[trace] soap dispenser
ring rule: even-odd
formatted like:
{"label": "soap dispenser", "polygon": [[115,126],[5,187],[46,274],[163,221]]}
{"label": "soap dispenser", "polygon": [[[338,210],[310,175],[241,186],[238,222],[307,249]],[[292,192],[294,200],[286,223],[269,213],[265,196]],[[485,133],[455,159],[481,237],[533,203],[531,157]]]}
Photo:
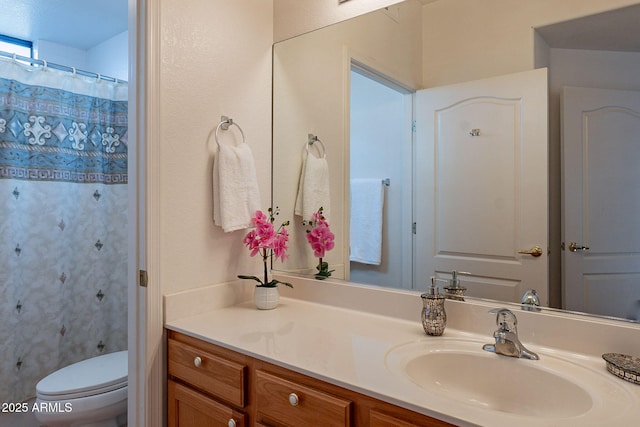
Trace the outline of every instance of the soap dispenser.
{"label": "soap dispenser", "polygon": [[451,274],[452,278],[449,284],[443,288],[445,294],[447,298],[459,301],[464,301],[464,294],[467,288],[460,286],[460,280],[457,276],[461,274],[464,275],[470,275],[470,273],[453,270]]}
{"label": "soap dispenser", "polygon": [[436,283],[437,279],[435,277],[431,277],[431,284],[427,292],[421,295],[423,302],[423,308],[421,312],[421,319],[424,330],[427,335],[436,336],[441,336],[444,332],[446,325],[446,313],[444,305],[445,300],[445,296],[439,293]]}

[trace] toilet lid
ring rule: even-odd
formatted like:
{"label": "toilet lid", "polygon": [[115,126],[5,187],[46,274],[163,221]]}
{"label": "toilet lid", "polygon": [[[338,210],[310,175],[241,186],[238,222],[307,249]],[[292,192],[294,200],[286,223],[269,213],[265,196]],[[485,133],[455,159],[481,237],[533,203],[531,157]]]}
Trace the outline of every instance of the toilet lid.
{"label": "toilet lid", "polygon": [[125,350],[96,357],[81,361],[56,371],[39,381],[36,387],[36,392],[39,397],[81,397],[103,393],[126,386],[128,377],[128,351]]}

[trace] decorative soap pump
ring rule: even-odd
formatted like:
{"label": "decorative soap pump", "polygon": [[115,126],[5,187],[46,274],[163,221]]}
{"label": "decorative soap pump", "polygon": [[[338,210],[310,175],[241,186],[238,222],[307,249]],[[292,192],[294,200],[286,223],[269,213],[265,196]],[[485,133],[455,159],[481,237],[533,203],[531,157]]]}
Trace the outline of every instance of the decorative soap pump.
{"label": "decorative soap pump", "polygon": [[445,296],[439,293],[436,283],[437,279],[435,277],[431,277],[431,284],[428,290],[428,292],[421,295],[423,302],[423,308],[421,312],[421,319],[424,330],[427,335],[436,336],[441,336],[444,332],[446,325],[446,313],[444,305],[445,300]]}
{"label": "decorative soap pump", "polygon": [[471,273],[464,272],[453,270],[451,273],[451,280],[448,285],[443,287],[443,290],[447,298],[459,301],[464,301],[464,294],[467,288],[460,286],[460,280],[457,275],[470,275]]}

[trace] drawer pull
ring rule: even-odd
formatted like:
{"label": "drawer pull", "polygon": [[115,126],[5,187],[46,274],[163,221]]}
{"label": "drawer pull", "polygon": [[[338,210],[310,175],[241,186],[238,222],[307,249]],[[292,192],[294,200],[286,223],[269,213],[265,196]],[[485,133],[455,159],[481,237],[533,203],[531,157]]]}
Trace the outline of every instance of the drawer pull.
{"label": "drawer pull", "polygon": [[299,397],[294,393],[290,393],[288,399],[291,406],[297,406],[299,403]]}
{"label": "drawer pull", "polygon": [[202,363],[202,359],[199,357],[195,357],[194,362],[194,364],[196,367],[200,367]]}
{"label": "drawer pull", "polygon": [[228,420],[228,427],[236,427],[236,421],[232,418]]}

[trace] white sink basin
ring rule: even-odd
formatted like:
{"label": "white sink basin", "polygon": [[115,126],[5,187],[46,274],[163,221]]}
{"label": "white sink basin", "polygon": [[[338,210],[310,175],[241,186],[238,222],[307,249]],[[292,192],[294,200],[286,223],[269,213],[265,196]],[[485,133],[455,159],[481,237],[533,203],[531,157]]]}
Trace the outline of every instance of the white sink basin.
{"label": "white sink basin", "polygon": [[634,404],[634,398],[622,388],[616,378],[598,370],[587,367],[577,361],[539,352],[540,360],[527,360],[503,356],[481,350],[485,342],[463,339],[428,338],[402,345],[388,352],[385,361],[387,368],[394,374],[405,378],[427,392],[487,411],[518,416],[557,420],[596,415]]}

